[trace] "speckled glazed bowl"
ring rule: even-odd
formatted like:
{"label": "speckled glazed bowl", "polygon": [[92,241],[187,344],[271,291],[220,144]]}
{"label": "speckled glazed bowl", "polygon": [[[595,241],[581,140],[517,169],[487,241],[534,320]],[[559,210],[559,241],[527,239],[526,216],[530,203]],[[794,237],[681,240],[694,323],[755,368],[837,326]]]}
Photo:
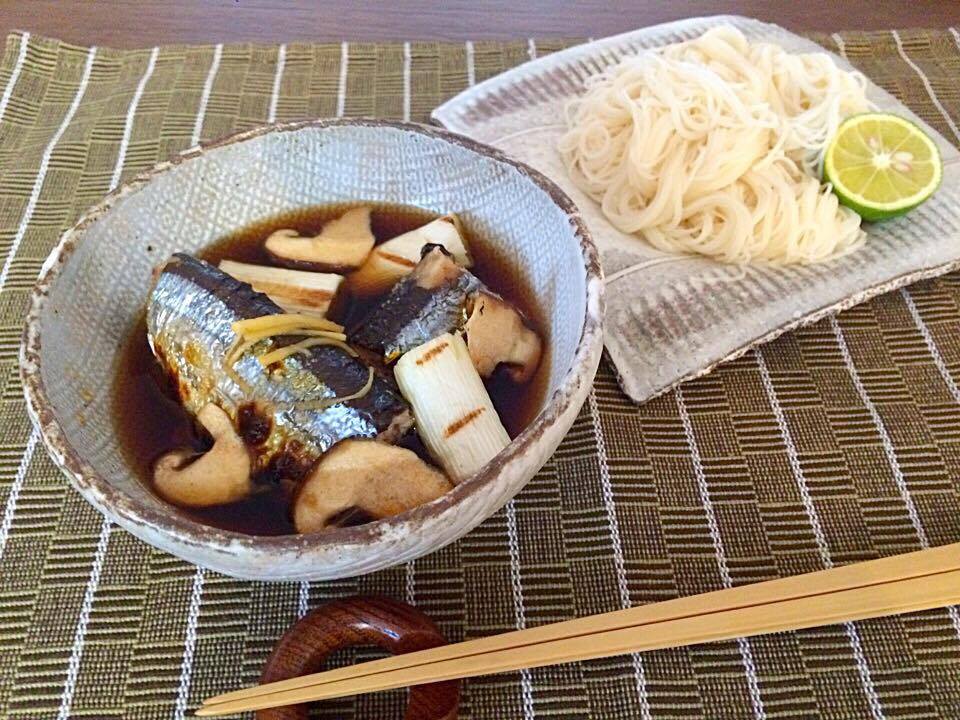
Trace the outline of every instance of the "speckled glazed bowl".
{"label": "speckled glazed bowl", "polygon": [[[601,354],[602,280],[595,248],[573,202],[547,178],[491,148],[447,131],[418,125],[365,120],[321,120],[259,128],[188,151],[118,189],[90,211],[64,237],[44,265],[28,314],[21,363],[29,410],[52,457],[80,493],[100,511],[140,539],[197,564],[235,576],[258,579],[330,579],[371,572],[424,555],[457,539],[495,512],[534,476],[565,436],[588,393]],[[119,446],[111,421],[111,389],[124,336],[132,329],[147,297],[152,267],[176,250],[194,251],[252,221],[303,206],[361,199],[414,205],[438,212],[458,211],[470,228],[521,269],[545,316],[550,362],[549,390],[538,418],[483,470],[440,499],[409,512],[363,526],[304,536],[256,537],[223,531],[192,521],[156,497],[136,477]]]}

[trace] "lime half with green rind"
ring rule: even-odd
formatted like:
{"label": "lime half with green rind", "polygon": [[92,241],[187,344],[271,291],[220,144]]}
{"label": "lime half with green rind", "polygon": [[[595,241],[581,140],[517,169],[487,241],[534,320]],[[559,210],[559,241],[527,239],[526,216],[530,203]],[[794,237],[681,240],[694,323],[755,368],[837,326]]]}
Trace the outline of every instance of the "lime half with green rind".
{"label": "lime half with green rind", "polygon": [[942,178],[942,161],[939,151],[931,138],[916,124],[902,117],[885,113],[864,113],[847,118],[840,126],[827,149],[824,160],[824,179],[831,184],[841,203],[851,208],[867,221],[881,221],[902,215],[928,199],[938,187]]}

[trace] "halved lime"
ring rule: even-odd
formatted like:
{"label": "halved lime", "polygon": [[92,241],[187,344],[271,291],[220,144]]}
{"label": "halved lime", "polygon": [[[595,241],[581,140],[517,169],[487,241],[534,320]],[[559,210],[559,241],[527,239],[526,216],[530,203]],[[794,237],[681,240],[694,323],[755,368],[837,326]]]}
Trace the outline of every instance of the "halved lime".
{"label": "halved lime", "polygon": [[865,113],[850,117],[841,124],[827,150],[824,161],[824,178],[831,184],[841,203],[851,208],[868,221],[879,221],[902,215],[929,198],[939,185],[942,175],[942,161],[936,145],[922,129],[912,122],[896,115],[881,113]]}

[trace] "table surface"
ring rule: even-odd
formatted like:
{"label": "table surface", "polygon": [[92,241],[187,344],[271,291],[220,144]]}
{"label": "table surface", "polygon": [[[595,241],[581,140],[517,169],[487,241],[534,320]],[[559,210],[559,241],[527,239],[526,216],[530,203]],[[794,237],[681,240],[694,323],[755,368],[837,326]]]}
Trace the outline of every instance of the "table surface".
{"label": "table surface", "polygon": [[598,37],[689,16],[725,13],[741,14],[776,23],[795,31],[827,31],[960,25],[960,3],[955,0],[808,0],[802,3],[791,0],[634,0],[623,4],[599,0],[517,2],[513,0],[446,0],[442,3],[423,0],[401,0],[387,4],[356,3],[351,0],[326,0],[322,3],[303,0],[170,0],[160,3],[144,3],[137,0],[96,0],[72,3],[55,0],[0,0],[0,28],[5,34],[18,28],[80,44],[94,44],[126,48],[172,43],[321,41],[410,39],[443,40],[513,39],[526,36]]}
{"label": "table surface", "polygon": [[[0,22],[33,30],[30,41],[14,35],[0,62],[0,332],[0,718],[185,719],[202,698],[254,682],[275,640],[304,610],[353,593],[411,599],[455,641],[739,585],[960,541],[960,273],[910,286],[793,333],[637,408],[620,392],[608,363],[602,363],[590,400],[548,465],[512,503],[462,539],[416,562],[357,578],[308,584],[244,582],[197,569],[114,528],[69,488],[29,423],[17,377],[17,350],[30,287],[61,232],[113,185],[195,144],[268,121],[345,114],[424,120],[440,101],[529,59],[567,46],[558,36],[607,33],[665,19],[666,15],[577,6],[592,25],[573,23],[569,7],[550,12],[457,10],[371,15],[323,4],[325,22],[296,7],[271,19],[268,4],[207,5],[208,22],[186,4],[105,7],[92,2],[67,11],[46,1],[0,0]],[[464,688],[461,718],[468,720],[555,716],[570,718],[713,718],[753,720],[767,716],[855,720],[866,718],[960,719],[960,611],[953,608],[815,629],[473,679]],[[815,39],[849,59],[948,137],[960,140],[960,96],[956,91],[960,46],[947,3],[911,2],[909,17],[885,14],[883,1],[871,2],[870,27],[940,26],[940,30],[828,34],[865,27],[852,0],[840,12],[793,0],[808,11],[803,23],[778,20],[799,30],[826,29]],[[139,46],[168,41],[376,37],[460,37],[455,43],[413,43],[409,53],[392,43],[292,44],[288,47],[200,46],[107,53],[39,38],[43,34],[82,43]],[[375,693],[320,706],[321,718],[401,717],[402,693]],[[487,33],[516,41],[462,43]],[[704,1],[697,12],[721,9]],[[89,354],[72,347],[79,363]]]}

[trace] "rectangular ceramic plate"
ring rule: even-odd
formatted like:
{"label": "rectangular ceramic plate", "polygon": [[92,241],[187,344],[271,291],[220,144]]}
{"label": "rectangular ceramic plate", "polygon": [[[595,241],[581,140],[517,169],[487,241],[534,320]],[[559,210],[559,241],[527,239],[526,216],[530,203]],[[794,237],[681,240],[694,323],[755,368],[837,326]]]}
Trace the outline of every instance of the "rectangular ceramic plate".
{"label": "rectangular ceramic plate", "polygon": [[[933,198],[904,218],[867,227],[868,244],[847,257],[816,266],[779,268],[752,265],[746,271],[703,258],[666,254],[652,249],[639,238],[619,232],[604,218],[597,204],[577,189],[568,178],[556,148],[564,104],[582,91],[584,80],[630,54],[698,36],[709,28],[726,22],[737,27],[750,39],[775,42],[791,52],[827,52],[821,47],[780,27],[741,17],[714,16],[664,24],[585,44],[525,64],[466,90],[432,112],[434,120],[451,129],[497,147],[540,170],[559,184],[577,203],[599,247],[607,280],[606,347],[617,369],[623,389],[636,402],[644,401],[788,330],[919,279],[944,273],[960,266],[960,166],[957,149],[891,95],[869,82],[868,97],[878,108],[912,118],[936,140],[945,161],[943,183]],[[840,67],[853,69],[847,61],[833,54]]]}

